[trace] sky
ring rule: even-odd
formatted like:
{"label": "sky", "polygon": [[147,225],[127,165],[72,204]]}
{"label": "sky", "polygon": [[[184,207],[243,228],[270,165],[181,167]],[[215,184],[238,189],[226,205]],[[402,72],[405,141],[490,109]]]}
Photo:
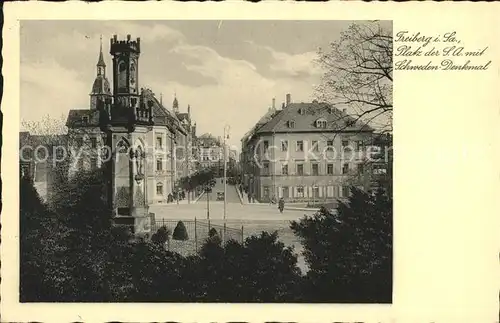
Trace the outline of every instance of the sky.
{"label": "sky", "polygon": [[141,37],[141,53],[139,61],[139,87],[150,88],[159,99],[161,93],[164,106],[170,109],[175,95],[178,99],[181,112],[187,112],[187,104],[191,106],[192,119],[196,122],[198,135],[208,132],[216,136],[222,136],[225,124],[230,126],[229,144],[239,147],[241,138],[267,111],[275,97],[277,109],[285,100],[286,94],[290,93],[293,102],[311,102],[314,98],[314,86],[319,82],[322,71],[314,62],[318,48],[325,48],[339,37],[341,31],[348,27],[351,21],[185,21],[88,21],[21,21],[21,120],[38,121],[48,115],[57,119],[67,116],[69,109],[88,109],[90,104],[89,94],[95,77],[101,36],[108,80],[112,83],[112,69],[109,51],[109,39],[116,33],[119,39],[125,39],[128,33],[133,39]]}

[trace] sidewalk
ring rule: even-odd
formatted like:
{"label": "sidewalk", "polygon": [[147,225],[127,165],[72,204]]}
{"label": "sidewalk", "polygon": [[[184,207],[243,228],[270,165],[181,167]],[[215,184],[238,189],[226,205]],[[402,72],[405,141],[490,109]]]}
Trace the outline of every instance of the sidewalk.
{"label": "sidewalk", "polygon": [[[238,188],[236,190],[241,202],[241,204],[245,205],[266,206],[277,207],[277,205],[268,203],[262,203],[257,201],[249,203],[247,194],[243,191],[241,194]],[[292,203],[288,205],[286,203],[284,208],[285,210],[306,211],[319,211],[319,208],[312,208],[298,207],[294,207]]]}

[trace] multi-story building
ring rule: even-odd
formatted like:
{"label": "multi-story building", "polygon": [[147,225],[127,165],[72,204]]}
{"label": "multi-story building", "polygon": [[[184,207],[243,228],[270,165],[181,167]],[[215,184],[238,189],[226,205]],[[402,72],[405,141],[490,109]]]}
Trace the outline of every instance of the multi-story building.
{"label": "multi-story building", "polygon": [[220,170],[223,165],[223,146],[220,139],[215,137],[208,133],[206,133],[197,138],[197,147],[199,159],[199,164],[200,168],[215,168]]}
{"label": "multi-story building", "polygon": [[373,132],[372,128],[350,116],[343,110],[328,104],[315,101],[308,103],[292,103],[290,94],[288,94],[281,110],[277,110],[274,104],[252,129],[242,140],[242,155],[243,181],[249,194],[261,201],[267,201],[273,197],[282,197],[287,201],[299,202],[326,201],[347,197],[350,190],[347,182],[351,183],[355,177],[357,186],[366,186],[367,182],[363,175],[367,151]]}
{"label": "multi-story building", "polygon": [[[184,158],[179,162],[176,156],[178,146],[186,146],[191,139],[196,127],[191,125],[191,120],[189,110],[186,118],[177,111],[169,111],[149,88],[139,88],[137,83],[138,69],[137,58],[132,58],[126,67],[122,62],[113,68],[113,92],[106,75],[106,66],[101,45],[98,59],[96,77],[91,88],[89,109],[73,109],[69,111],[66,124],[68,133],[61,137],[65,140],[57,139],[58,145],[64,145],[68,154],[67,173],[69,177],[74,176],[80,170],[90,170],[100,168],[106,159],[105,135],[100,128],[103,115],[103,107],[110,104],[112,100],[122,100],[121,94],[126,87],[137,106],[135,113],[140,113],[135,117],[144,119],[146,114],[139,115],[145,111],[150,111],[147,118],[148,130],[144,135],[144,147],[146,155],[146,166],[144,170],[146,199],[149,204],[166,202],[169,194],[173,192],[177,178],[184,175]],[[59,166],[55,169],[39,162],[21,162],[21,170],[33,177],[43,196],[47,196],[55,173],[61,172]],[[20,133],[25,143],[31,143],[32,151],[25,154],[33,154],[36,145],[54,145],[53,136],[45,138],[43,144],[39,143],[41,138],[25,133]],[[111,40],[110,46],[127,46],[139,52],[140,40],[132,41],[128,35],[126,41],[118,41],[115,36]],[[121,102],[115,102],[116,106],[120,106]],[[113,55],[120,55],[115,50]],[[120,68],[129,72],[124,73]],[[116,110],[117,115],[122,112]],[[130,84],[125,87],[125,83]]]}
{"label": "multi-story building", "polygon": [[196,140],[196,123],[193,122],[191,118],[191,107],[188,103],[187,112],[180,112],[177,97],[175,97],[172,105],[172,109],[178,121],[182,126],[185,131],[179,137],[178,135],[176,154],[176,165],[177,179],[190,175],[196,171],[197,167],[195,142]]}

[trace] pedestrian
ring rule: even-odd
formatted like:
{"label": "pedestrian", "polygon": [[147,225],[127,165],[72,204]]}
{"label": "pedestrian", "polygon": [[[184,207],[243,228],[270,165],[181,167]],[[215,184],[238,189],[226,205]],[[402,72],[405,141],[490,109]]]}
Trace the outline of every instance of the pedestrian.
{"label": "pedestrian", "polygon": [[249,194],[247,195],[248,203],[251,203],[251,195]]}

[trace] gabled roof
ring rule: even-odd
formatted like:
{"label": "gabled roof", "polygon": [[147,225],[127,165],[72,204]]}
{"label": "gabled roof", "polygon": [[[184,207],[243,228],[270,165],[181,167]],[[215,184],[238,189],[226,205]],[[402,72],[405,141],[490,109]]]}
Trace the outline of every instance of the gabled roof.
{"label": "gabled roof", "polygon": [[[284,109],[273,115],[271,119],[262,126],[255,130],[255,133],[283,133],[306,132],[351,132],[355,131],[368,132],[372,132],[373,129],[361,121],[357,120],[353,117],[333,106],[325,103],[311,102],[313,103],[290,103]],[[316,121],[321,118],[325,119],[327,122],[326,128],[320,128],[316,127]],[[294,121],[294,127],[289,127],[289,121]]]}

